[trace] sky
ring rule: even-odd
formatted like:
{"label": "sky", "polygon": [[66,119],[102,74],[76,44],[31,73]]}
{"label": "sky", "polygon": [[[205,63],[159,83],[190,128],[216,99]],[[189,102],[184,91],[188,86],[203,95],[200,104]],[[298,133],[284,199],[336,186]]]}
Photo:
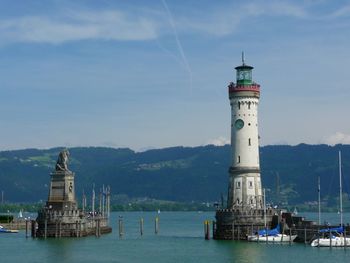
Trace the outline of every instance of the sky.
{"label": "sky", "polygon": [[350,144],[350,73],[350,1],[307,0],[303,1],[210,1],[203,0],[95,1],[37,0],[15,1],[0,0],[0,150],[36,148],[87,146],[129,147],[137,151],[156,148],[230,143],[230,109],[227,87],[228,83],[235,80],[235,66],[241,65],[241,51],[245,52],[246,63],[254,66],[253,79],[262,86],[259,108],[260,145],[287,144]]}

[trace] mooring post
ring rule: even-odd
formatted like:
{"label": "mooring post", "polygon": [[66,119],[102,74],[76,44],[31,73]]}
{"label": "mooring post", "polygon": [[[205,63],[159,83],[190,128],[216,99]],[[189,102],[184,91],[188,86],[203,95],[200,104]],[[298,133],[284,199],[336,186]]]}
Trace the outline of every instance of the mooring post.
{"label": "mooring post", "polygon": [[284,234],[284,224],[282,224],[282,233],[281,242],[283,242]]}
{"label": "mooring post", "polygon": [[209,240],[210,238],[210,224],[209,220],[205,220],[204,223],[204,224],[205,240]]}
{"label": "mooring post", "polygon": [[59,224],[59,238],[63,237],[62,236],[62,222],[60,219]]}
{"label": "mooring post", "polygon": [[143,236],[144,228],[144,220],[142,217],[140,220],[140,235]]}
{"label": "mooring post", "polygon": [[237,232],[238,232],[237,235],[237,240],[240,240],[240,225],[238,225]]}
{"label": "mooring post", "polygon": [[344,228],[344,248],[345,250],[347,246],[346,237],[346,225]]}
{"label": "mooring post", "polygon": [[37,221],[33,220],[31,222],[31,236],[34,238],[36,238],[36,222]]}
{"label": "mooring post", "polygon": [[44,237],[46,240],[47,236],[47,218],[45,218],[44,227]]}
{"label": "mooring post", "polygon": [[292,236],[292,232],[290,227],[289,229],[289,242],[291,245],[292,239],[291,241]]}
{"label": "mooring post", "polygon": [[330,244],[330,248],[332,248],[332,237],[331,230],[329,230],[329,234]]}
{"label": "mooring post", "polygon": [[118,224],[119,228],[119,237],[122,237],[124,233],[122,232],[124,232],[123,229],[123,220],[122,216],[119,216]]}
{"label": "mooring post", "polygon": [[76,227],[75,225],[76,231],[76,237],[79,237],[79,231],[78,226],[78,222],[76,219]]}
{"label": "mooring post", "polygon": [[95,219],[95,236],[98,237],[98,219]]}
{"label": "mooring post", "polygon": [[232,226],[232,240],[235,240],[235,235],[234,233],[235,229],[235,225],[233,221]]}
{"label": "mooring post", "polygon": [[208,219],[207,228],[207,240],[210,240],[210,225],[211,223]]}
{"label": "mooring post", "polygon": [[58,236],[58,222],[56,219],[55,226],[55,238],[59,237]]}
{"label": "mooring post", "polygon": [[307,244],[307,240],[306,227],[304,227],[304,244]]}
{"label": "mooring post", "polygon": [[28,221],[29,220],[25,219],[25,235],[27,239],[28,237],[28,230],[29,226]]}
{"label": "mooring post", "polygon": [[156,216],[155,221],[155,234],[158,234],[159,230],[159,218],[160,217]]}

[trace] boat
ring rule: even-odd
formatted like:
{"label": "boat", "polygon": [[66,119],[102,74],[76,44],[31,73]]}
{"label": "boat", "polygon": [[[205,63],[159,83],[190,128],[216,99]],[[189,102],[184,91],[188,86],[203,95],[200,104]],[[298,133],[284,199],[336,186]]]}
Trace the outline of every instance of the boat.
{"label": "boat", "polygon": [[0,225],[0,233],[18,233],[18,230],[15,230],[7,229]]}
{"label": "boat", "polygon": [[[335,228],[328,228],[319,230],[318,237],[311,242],[311,246],[314,247],[339,247],[350,246],[350,237],[346,237],[346,234],[344,230],[343,223],[343,218],[342,195],[342,170],[341,157],[341,153],[339,150],[339,182],[340,208],[339,212],[340,216],[340,226]],[[319,209],[319,224],[320,222],[320,207]],[[319,205],[320,203],[320,196],[319,198]]]}
{"label": "boat", "polygon": [[278,224],[276,228],[268,230],[267,228],[266,213],[267,213],[266,208],[266,196],[265,187],[263,190],[263,195],[264,201],[263,199],[264,209],[264,229],[258,231],[252,235],[247,236],[247,240],[250,241],[257,242],[261,241],[270,242],[292,242],[296,239],[297,235],[288,235],[280,232],[280,225]]}
{"label": "boat", "polygon": [[322,238],[319,237],[315,239],[311,242],[311,246],[314,247],[339,247],[350,246],[350,237],[346,237],[344,234],[344,229],[341,225],[340,227],[334,228],[330,228],[322,229],[319,231],[319,235],[323,235]]}
{"label": "boat", "polygon": [[259,241],[264,242],[292,242],[296,239],[297,235],[293,235],[281,234],[280,231],[280,226],[279,224],[276,228],[269,230],[266,229],[260,230],[253,235],[248,236],[248,241],[259,242]]}

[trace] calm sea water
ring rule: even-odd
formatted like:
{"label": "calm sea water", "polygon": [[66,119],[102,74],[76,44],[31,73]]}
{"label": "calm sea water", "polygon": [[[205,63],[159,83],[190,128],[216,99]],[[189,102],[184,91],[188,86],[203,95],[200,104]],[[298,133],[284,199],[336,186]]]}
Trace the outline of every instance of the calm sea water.
{"label": "calm sea water", "polygon": [[[248,263],[253,262],[273,263],[278,262],[334,262],[349,262],[350,254],[350,248],[315,248],[302,244],[280,244],[250,243],[242,241],[226,241],[204,240],[203,229],[203,220],[214,219],[214,213],[182,212],[163,212],[159,214],[159,224],[160,230],[158,235],[154,235],[154,219],[157,213],[147,212],[134,212],[122,213],[114,212],[111,218],[113,233],[97,238],[93,236],[84,238],[40,239],[25,238],[25,232],[21,230],[20,234],[0,234],[0,262],[58,262],[62,263],[69,262],[157,262],[240,262]],[[117,221],[119,216],[123,216],[125,233],[124,238],[119,238],[118,234]],[[339,222],[339,214],[323,214],[321,218],[335,224]],[[144,235],[140,237],[139,226],[140,217],[144,218]],[[317,213],[305,213],[308,219],[317,220]],[[344,222],[350,222],[350,214],[344,214]]]}

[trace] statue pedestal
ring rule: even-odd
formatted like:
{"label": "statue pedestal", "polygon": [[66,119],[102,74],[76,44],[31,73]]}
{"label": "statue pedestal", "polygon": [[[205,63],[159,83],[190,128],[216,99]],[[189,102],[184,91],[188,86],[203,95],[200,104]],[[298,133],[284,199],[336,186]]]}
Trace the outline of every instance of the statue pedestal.
{"label": "statue pedestal", "polygon": [[51,174],[51,178],[50,187],[48,200],[46,206],[51,210],[77,210],[77,203],[75,198],[74,183],[74,173],[70,171],[55,171]]}

